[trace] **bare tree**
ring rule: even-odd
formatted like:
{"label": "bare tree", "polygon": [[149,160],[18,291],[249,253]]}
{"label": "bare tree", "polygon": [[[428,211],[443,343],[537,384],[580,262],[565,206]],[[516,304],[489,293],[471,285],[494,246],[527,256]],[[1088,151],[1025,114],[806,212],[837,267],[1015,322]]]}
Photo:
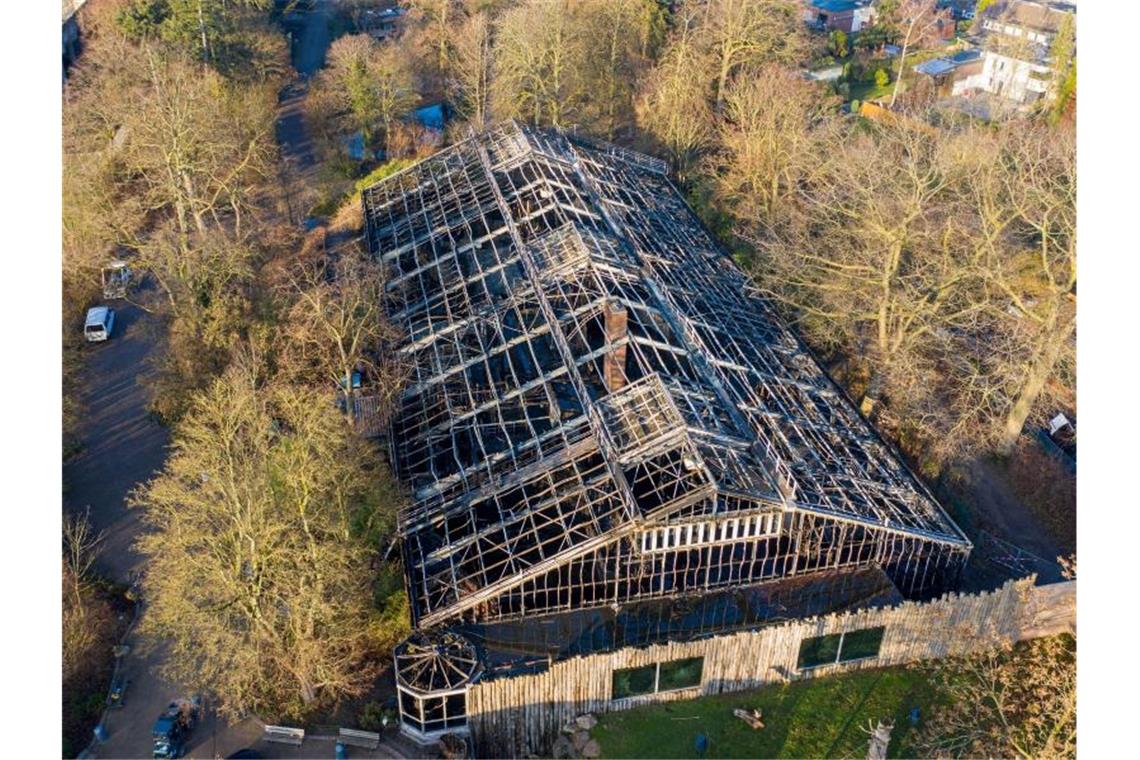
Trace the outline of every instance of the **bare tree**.
{"label": "bare tree", "polygon": [[1020,377],[1002,426],[998,449],[1004,453],[1011,451],[1052,374],[1066,353],[1072,352],[1076,321],[1076,161],[1074,131],[1019,124],[1005,131],[1006,140],[1000,156],[1002,199],[1010,205],[1011,219],[1006,237],[991,236],[995,242],[985,247],[985,281],[1001,295],[1002,315],[1012,317],[1026,332],[1019,363]]}
{"label": "bare tree", "polygon": [[[349,249],[341,252],[335,261],[321,260],[315,263],[299,266],[290,276],[288,296],[294,303],[288,314],[286,332],[289,338],[286,352],[293,374],[329,383],[329,387],[341,386],[347,394],[351,392],[353,371],[366,370],[385,405],[399,393],[401,373],[399,365],[384,353],[384,347],[398,336],[396,328],[388,321],[384,312],[386,279],[383,266],[357,249]],[[346,405],[346,412],[351,422],[354,411],[350,400]]]}
{"label": "bare tree", "polygon": [[636,104],[637,121],[642,130],[666,148],[675,168],[683,176],[698,151],[709,143],[713,126],[712,112],[708,100],[708,88],[702,77],[694,76],[694,72],[706,71],[709,61],[707,54],[696,44],[692,17],[686,17],[678,21],[678,28],[663,54],[661,61],[646,77]]}
{"label": "bare tree", "polygon": [[586,40],[577,21],[578,6],[566,0],[528,0],[503,12],[497,25],[495,46],[493,87],[496,112],[499,116],[519,116],[533,123],[567,127],[576,116],[583,98],[581,71],[585,62]]}
{"label": "bare tree", "polygon": [[182,684],[215,694],[222,714],[232,716],[257,711],[298,717],[318,705],[365,692],[374,681],[377,653],[391,643],[390,632],[371,603],[369,554],[375,550],[352,531],[361,511],[377,509],[365,497],[375,476],[362,469],[370,457],[334,408],[332,392],[264,381],[265,370],[256,359],[239,360],[192,403],[192,408],[177,428],[171,454],[162,472],[131,498],[148,530],[136,544],[149,565],[143,588],[149,602],[139,628],[148,641],[162,641],[172,650],[163,671]]}
{"label": "bare tree", "polygon": [[201,235],[209,225],[218,230],[234,229],[240,234],[244,212],[252,210],[256,190],[273,176],[273,108],[270,87],[236,88],[221,81],[217,75],[145,47],[139,57],[138,83],[120,92],[119,111],[126,137],[123,154],[127,167],[141,178],[148,208],[171,208],[184,246],[192,229]]}
{"label": "bare tree", "polygon": [[69,583],[72,608],[82,617],[85,609],[84,596],[92,575],[92,569],[100,554],[104,536],[102,532],[96,532],[90,523],[90,507],[81,515],[75,514],[65,516],[63,524],[63,554],[66,571],[65,578]]}
{"label": "bare tree", "polygon": [[448,71],[452,50],[451,45],[452,31],[463,9],[459,0],[411,0],[408,4],[411,22],[419,26],[419,33],[422,40],[431,52],[432,64],[440,78],[444,77]]}
{"label": "bare tree", "polygon": [[411,0],[410,4],[412,20],[420,27],[420,34],[424,43],[432,52],[433,65],[441,83],[450,76],[454,53],[454,43],[455,31],[463,22],[463,6],[460,0]]}
{"label": "bare tree", "polygon": [[817,86],[803,79],[797,72],[775,66],[766,66],[754,71],[750,70],[730,83],[724,99],[723,118],[717,125],[718,150],[713,156],[710,167],[716,179],[719,197],[736,218],[748,228],[774,223],[779,213],[778,205],[819,162],[818,154],[829,148],[816,142],[814,129],[831,106],[820,94]]}
{"label": "bare tree", "polygon": [[395,123],[409,111],[418,99],[414,76],[407,54],[396,45],[377,42],[367,34],[341,37],[329,48],[329,66],[318,78],[317,89],[331,94],[332,101],[342,117],[341,126],[361,131],[366,140],[370,140],[378,133],[382,135],[386,145],[387,137]]}
{"label": "bare tree", "polygon": [[776,297],[790,300],[803,313],[833,323],[858,354],[874,356],[874,366],[883,370],[930,335],[954,325],[984,308],[968,287],[974,271],[956,229],[959,222],[947,190],[949,179],[944,151],[935,135],[901,125],[877,125],[861,133],[838,124],[822,138],[832,149],[811,181],[799,187],[794,221],[783,230],[783,238],[772,243],[766,274]]}
{"label": "bare tree", "polygon": [[802,4],[796,0],[771,0],[761,3],[750,0],[708,0],[700,30],[701,41],[708,49],[714,62],[715,98],[717,109],[722,107],[731,75],[745,67],[776,63],[789,66],[799,63],[807,48],[805,28],[802,19]]}
{"label": "bare tree", "polygon": [[948,698],[932,711],[918,738],[918,746],[927,757],[971,757],[1072,758],[1076,756],[1076,661],[1075,642],[1067,635],[1035,640],[1016,647],[1004,644],[978,654],[943,661],[936,670],[934,682]]}
{"label": "bare tree", "polygon": [[940,24],[949,18],[948,11],[942,11],[937,8],[936,0],[900,0],[894,7],[887,22],[893,24],[898,31],[902,43],[897,72],[889,106],[894,107],[902,80],[907,52],[911,45],[916,44],[925,37]]}
{"label": "bare tree", "polygon": [[[138,267],[152,274],[166,297],[170,316],[209,332],[213,317],[220,317],[228,301],[241,298],[243,288],[253,276],[256,252],[248,238],[232,239],[220,231],[208,230],[200,234],[182,236],[176,229],[160,227],[141,245],[138,258]],[[231,337],[227,334],[220,342],[229,343]]]}
{"label": "bare tree", "polygon": [[644,63],[643,51],[652,32],[648,27],[655,18],[646,10],[650,0],[588,0],[580,5],[581,22],[597,54],[586,57],[586,93],[596,120],[596,130],[608,139],[612,139],[619,127],[628,122],[631,117],[633,88]]}
{"label": "bare tree", "polygon": [[450,88],[454,96],[461,114],[476,128],[486,127],[490,120],[491,80],[493,61],[492,36],[492,25],[489,13],[483,9],[468,18],[456,32],[454,58]]}

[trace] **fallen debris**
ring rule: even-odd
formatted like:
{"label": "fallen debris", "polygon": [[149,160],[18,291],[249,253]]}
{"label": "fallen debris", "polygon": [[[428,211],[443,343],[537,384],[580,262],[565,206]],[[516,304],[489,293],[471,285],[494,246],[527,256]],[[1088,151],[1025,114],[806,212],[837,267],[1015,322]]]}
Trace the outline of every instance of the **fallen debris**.
{"label": "fallen debris", "polygon": [[755,730],[763,729],[765,726],[762,720],[762,711],[759,709],[748,711],[738,708],[733,710],[734,715],[742,720]]}
{"label": "fallen debris", "polygon": [[876,728],[872,728],[869,720],[868,727],[863,730],[871,736],[868,749],[867,760],[886,760],[888,747],[894,725],[893,720],[880,720]]}

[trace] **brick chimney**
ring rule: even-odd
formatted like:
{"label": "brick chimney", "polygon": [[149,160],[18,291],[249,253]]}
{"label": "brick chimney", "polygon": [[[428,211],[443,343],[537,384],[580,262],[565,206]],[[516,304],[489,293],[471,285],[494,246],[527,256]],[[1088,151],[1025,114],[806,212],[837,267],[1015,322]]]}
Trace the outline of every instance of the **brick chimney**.
{"label": "brick chimney", "polygon": [[[626,384],[625,367],[627,344],[623,344],[613,348],[604,357],[604,382],[611,393],[618,391]],[[612,345],[628,336],[628,311],[623,305],[615,301],[608,301],[604,307],[606,340]]]}

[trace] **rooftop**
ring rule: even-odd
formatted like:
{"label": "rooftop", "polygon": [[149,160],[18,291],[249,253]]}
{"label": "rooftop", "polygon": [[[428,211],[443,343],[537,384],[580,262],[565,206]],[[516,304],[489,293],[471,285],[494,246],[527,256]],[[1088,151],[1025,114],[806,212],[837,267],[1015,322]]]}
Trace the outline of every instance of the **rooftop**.
{"label": "rooftop", "polygon": [[1076,14],[1076,5],[1060,2],[1033,2],[1029,0],[998,0],[987,7],[981,14],[983,21],[999,21],[1015,26],[1047,33],[1055,33],[1060,27],[1062,18],[1068,14]]}
{"label": "rooftop", "polygon": [[811,6],[817,9],[835,13],[846,12],[871,5],[872,0],[809,0]]}
{"label": "rooftop", "polygon": [[966,64],[980,60],[983,51],[976,49],[967,49],[948,57],[941,57],[922,62],[914,67],[914,71],[931,76],[939,76],[950,72]]}

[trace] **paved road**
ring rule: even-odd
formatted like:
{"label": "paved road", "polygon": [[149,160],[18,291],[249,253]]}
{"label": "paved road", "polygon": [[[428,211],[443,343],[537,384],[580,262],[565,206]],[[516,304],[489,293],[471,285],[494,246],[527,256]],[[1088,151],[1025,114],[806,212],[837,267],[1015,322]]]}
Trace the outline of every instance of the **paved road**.
{"label": "paved road", "polygon": [[157,339],[158,321],[137,306],[120,302],[115,305],[116,321],[112,339],[105,343],[85,346],[84,380],[80,393],[84,414],[79,433],[83,448],[79,454],[63,465],[63,478],[65,487],[64,508],[69,513],[83,512],[89,505],[92,525],[105,533],[105,547],[96,568],[104,575],[125,582],[130,571],[138,567],[141,560],[131,545],[139,530],[138,514],[125,507],[125,500],[133,488],[151,477],[163,464],[170,433],[148,414],[148,395],[140,382],[152,372],[145,363]]}
{"label": "paved road", "polygon": [[[132,545],[140,530],[138,514],[126,507],[129,493],[163,467],[170,434],[149,415],[147,390],[139,381],[153,372],[146,363],[159,339],[160,321],[137,306],[119,302],[113,338],[105,344],[89,346],[81,395],[86,414],[78,432],[84,449],[64,466],[64,509],[71,514],[90,507],[91,523],[105,534],[105,549],[96,567],[103,575],[124,582],[142,563]],[[139,758],[151,756],[151,726],[167,703],[186,692],[156,673],[166,654],[161,648],[143,654],[134,635],[127,642],[133,649],[123,663],[123,672],[130,681],[123,707],[108,714],[105,724],[109,739],[95,748],[95,756],[107,758]],[[251,718],[234,726],[215,719],[208,707],[204,718],[192,735],[188,747],[189,757],[225,757],[243,748],[256,746],[267,758],[281,754],[260,744],[261,725]],[[303,82],[284,88],[277,135],[284,154],[306,174],[314,170],[316,163],[303,119],[303,101],[306,90]],[[305,76],[321,67],[329,42],[330,2],[318,2],[312,12],[305,14],[294,48],[294,66]],[[332,757],[332,745],[306,743],[299,756]],[[387,756],[383,748],[373,756]]]}
{"label": "paved road", "polygon": [[[126,506],[130,491],[152,477],[164,464],[170,433],[148,413],[149,396],[143,382],[154,373],[147,361],[160,337],[161,321],[137,305],[116,301],[116,321],[112,338],[105,343],[86,346],[85,381],[80,392],[85,413],[78,432],[83,449],[63,466],[64,508],[68,513],[83,513],[89,506],[92,525],[104,533],[104,548],[96,567],[102,575],[126,583],[131,572],[139,568],[142,560],[132,546],[141,529],[138,513]],[[110,713],[105,723],[109,740],[95,749],[96,756],[111,758],[138,758],[151,756],[151,728],[158,713],[184,690],[158,676],[157,669],[165,657],[161,650],[143,654],[136,636],[127,640],[133,651],[122,663],[123,674],[130,679],[125,706]],[[233,727],[217,723],[210,713],[192,736],[192,756],[214,757],[216,752],[231,753],[256,741],[261,727],[249,722]],[[144,303],[155,295],[152,289],[135,296]]]}
{"label": "paved road", "polygon": [[308,91],[308,78],[324,65],[326,52],[330,44],[329,21],[332,12],[331,3],[318,1],[310,12],[292,15],[285,23],[294,36],[291,52],[293,66],[301,77],[283,88],[279,96],[279,110],[276,134],[284,158],[304,177],[316,168],[316,158],[304,120],[304,101]]}

